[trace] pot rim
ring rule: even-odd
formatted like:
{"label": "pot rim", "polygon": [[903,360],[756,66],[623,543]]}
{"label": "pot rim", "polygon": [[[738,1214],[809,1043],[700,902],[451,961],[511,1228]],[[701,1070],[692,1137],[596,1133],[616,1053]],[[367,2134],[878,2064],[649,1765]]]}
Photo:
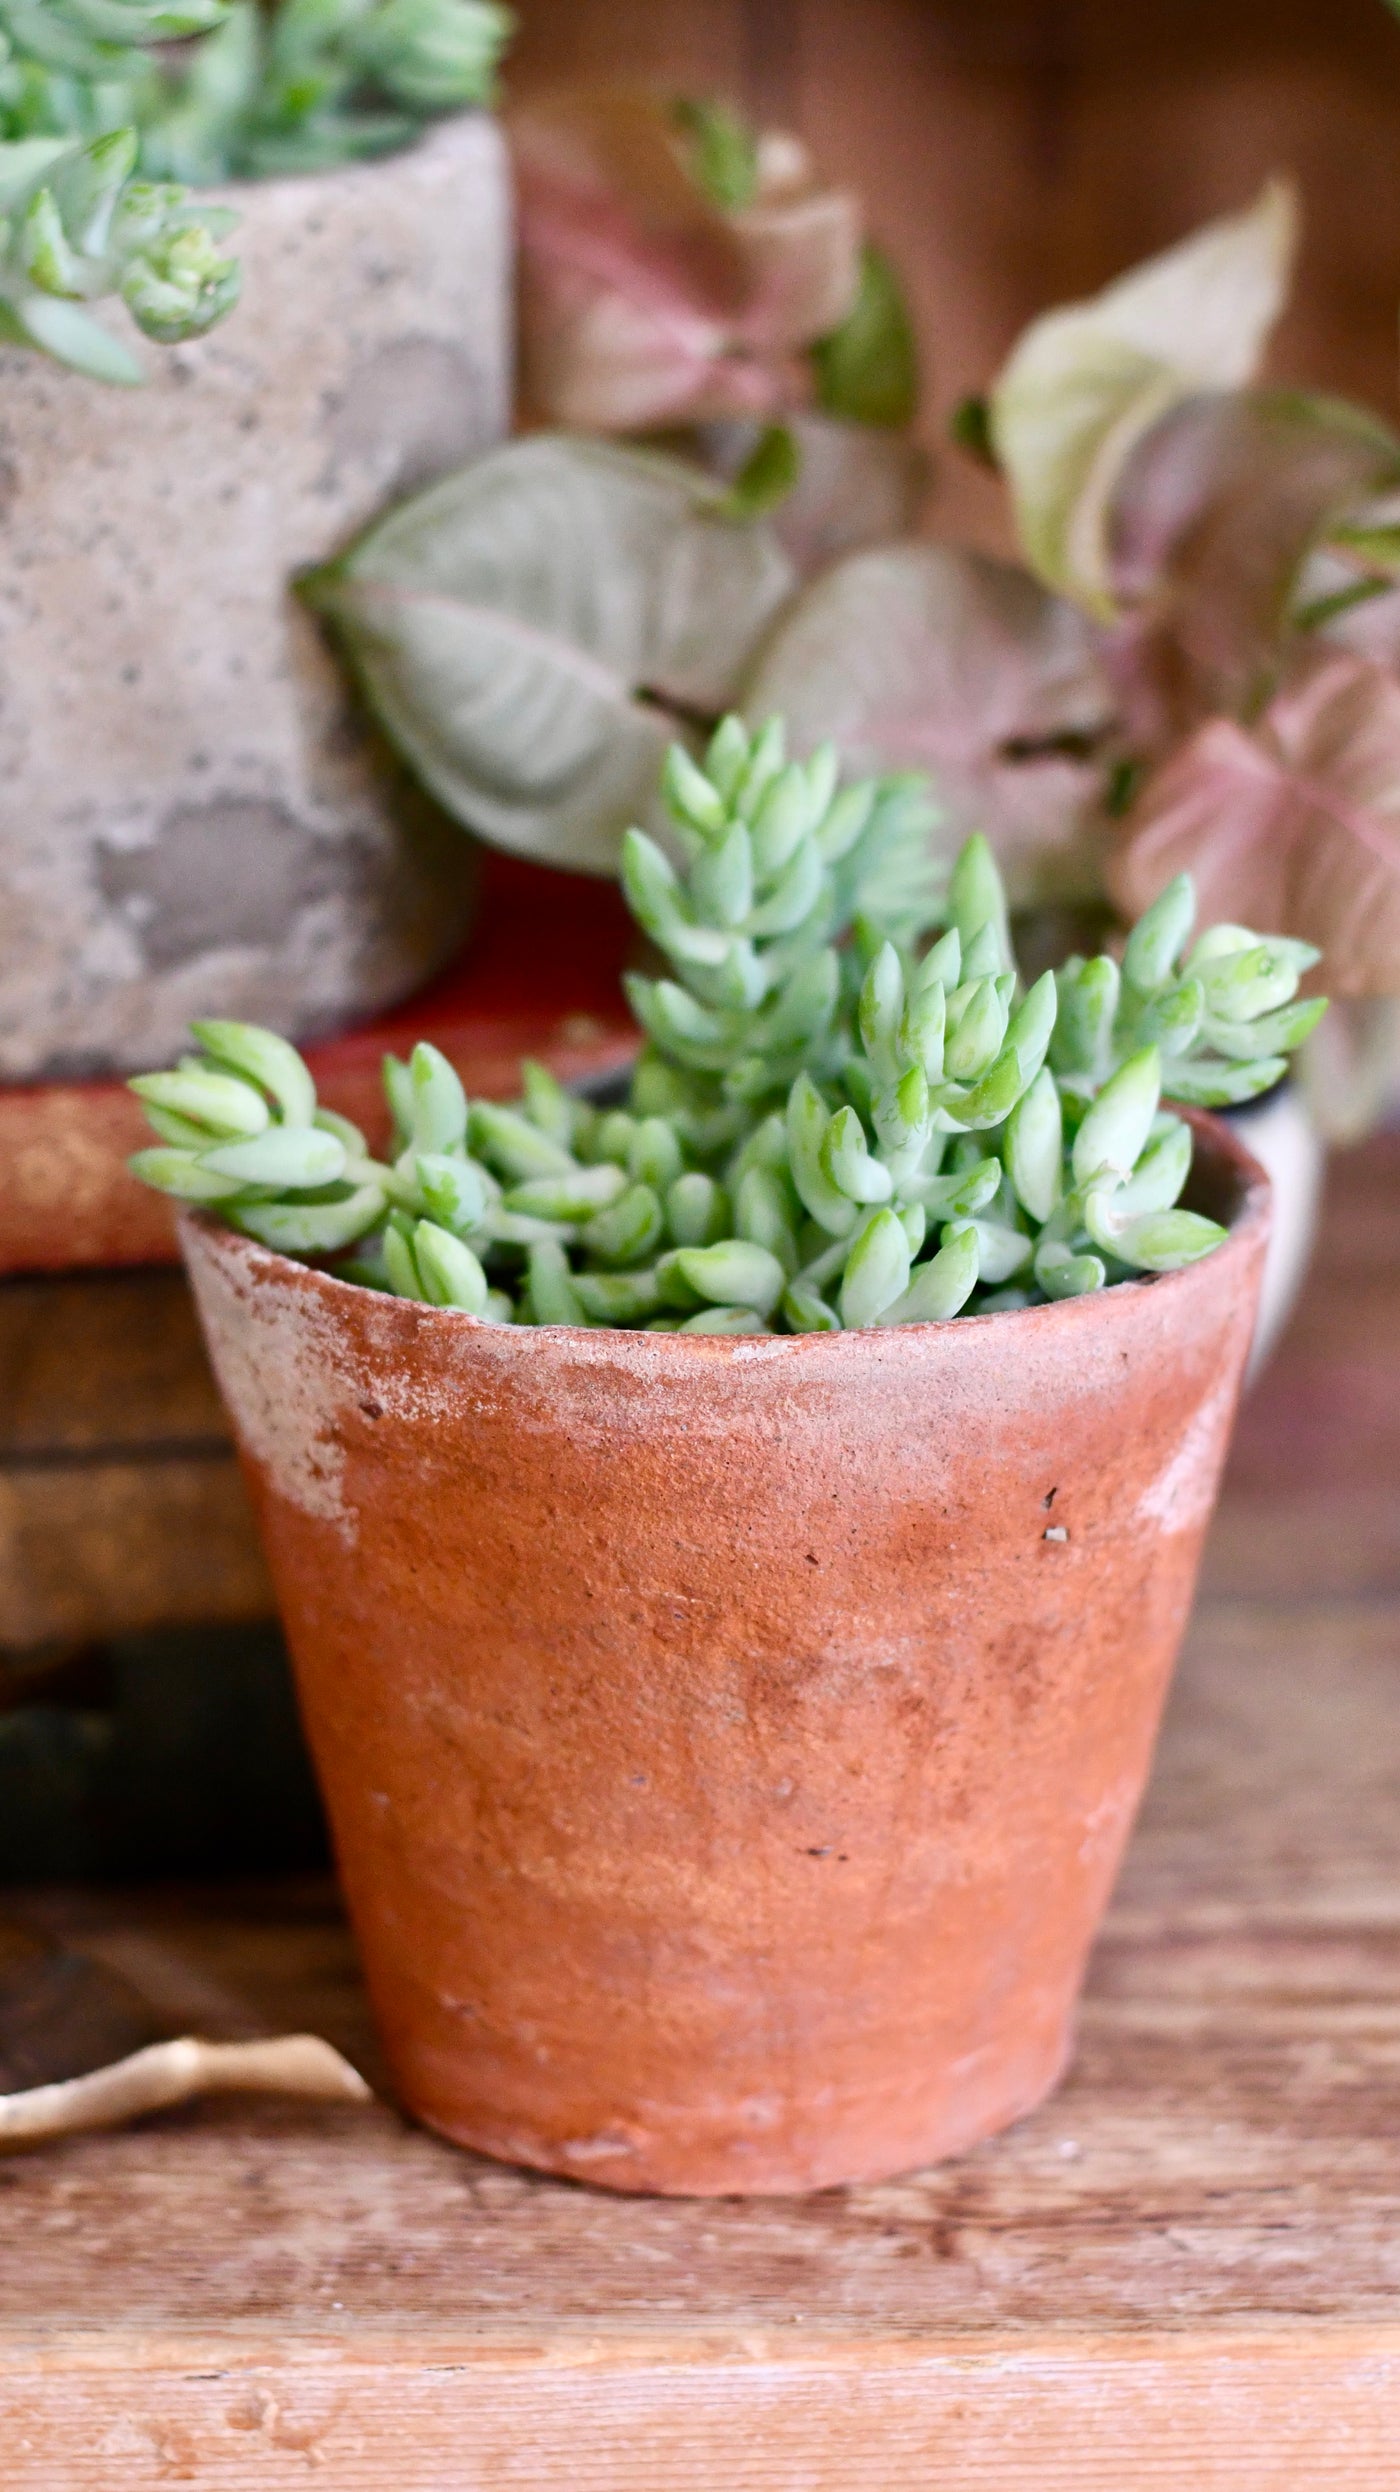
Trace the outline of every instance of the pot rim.
{"label": "pot rim", "polygon": [[[418,1300],[394,1297],[387,1302],[420,1325],[447,1326],[499,1342],[507,1336],[608,1350],[624,1357],[644,1344],[648,1364],[673,1356],[734,1362],[798,1356],[831,1358],[858,1355],[842,1345],[944,1335],[956,1327],[1038,1323],[1042,1327],[1092,1321],[1094,1309],[1126,1295],[1200,1288],[1206,1271],[1251,1255],[1261,1235],[1266,1242],[1271,1220],[1272,1186],[1266,1170],[1223,1121],[1207,1111],[1179,1109],[1224,1175],[1238,1190],[1225,1242],[1209,1256],[1171,1272],[1113,1284],[1110,1289],[1036,1306],[885,1327],[859,1327],[837,1333],[740,1335],[661,1333],[626,1327],[501,1325],[454,1308],[440,1308]],[[183,1252],[187,1234],[217,1237],[238,1251],[253,1276],[312,1285],[334,1305],[342,1297],[384,1299],[385,1295],[262,1245],[194,1206],[177,1215]]]}

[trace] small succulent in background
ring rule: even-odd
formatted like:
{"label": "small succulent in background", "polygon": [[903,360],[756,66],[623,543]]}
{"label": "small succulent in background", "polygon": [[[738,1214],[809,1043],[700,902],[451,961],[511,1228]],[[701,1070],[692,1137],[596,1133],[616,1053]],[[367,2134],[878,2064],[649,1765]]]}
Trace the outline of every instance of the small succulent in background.
{"label": "small succulent in background", "polygon": [[194,207],[180,186],[132,179],[138,145],[133,131],[122,130],[75,146],[56,139],[31,139],[0,147],[0,338],[39,350],[71,368],[99,380],[135,385],[144,377],[138,361],[86,308],[103,297],[118,297],[142,333],[164,344],[204,334],[237,303],[240,281],[239,264],[218,247],[237,220],[229,211]]}
{"label": "small succulent in background", "polygon": [[0,105],[11,118],[28,104],[31,114],[63,108],[57,99],[48,103],[46,82],[68,82],[67,99],[72,110],[81,108],[84,87],[120,76],[130,69],[133,52],[211,32],[226,20],[229,0],[0,0]]}
{"label": "small succulent in background", "polygon": [[1183,875],[1158,898],[1115,958],[1073,959],[1024,989],[1012,956],[1004,891],[987,842],[968,840],[944,889],[909,876],[903,850],[924,848],[920,792],[901,782],[840,784],[833,751],[789,763],[777,720],[753,734],[727,717],[699,763],[673,748],[664,787],[680,868],[643,832],[628,836],[623,879],[634,913],[676,974],[629,983],[646,1036],[625,1109],[593,1106],[531,1064],[516,1105],[468,1101],[448,1060],[426,1043],[384,1069],[394,1142],[380,1161],[356,1127],[319,1105],[306,1066],[286,1041],[240,1023],[196,1023],[200,1054],[132,1083],[160,1140],[132,1161],[136,1175],[285,1254],[324,1261],[345,1279],[492,1321],[743,1334],[938,1320],[1088,1293],[1134,1274],[1167,1272],[1214,1250],[1225,1231],[1179,1203],[1192,1160],[1190,1127],[1161,1101],[1228,1102],[1266,1089],[1325,1007],[1296,995],[1315,953],[1226,924],[1193,939],[1194,895]]}
{"label": "small succulent in background", "polygon": [[205,334],[239,299],[240,271],[218,246],[236,220],[226,209],[192,202],[183,188],[243,176],[312,172],[405,145],[434,113],[486,101],[513,20],[494,0],[286,0],[269,9],[256,0],[0,0],[0,338],[38,350],[90,377],[131,384],[143,378],[138,362],[84,306],[116,295],[143,333],[164,344]]}
{"label": "small succulent in background", "polygon": [[143,174],[202,185],[239,177],[316,171],[404,145],[437,113],[488,101],[513,19],[495,0],[283,0],[271,7],[252,0],[0,0],[0,137],[95,137],[129,125],[138,131]]}
{"label": "small succulent in background", "polygon": [[224,27],[171,64],[139,115],[145,165],[198,183],[314,172],[407,145],[432,115],[489,101],[513,19],[495,0],[286,0],[268,10],[249,0],[233,0]]}

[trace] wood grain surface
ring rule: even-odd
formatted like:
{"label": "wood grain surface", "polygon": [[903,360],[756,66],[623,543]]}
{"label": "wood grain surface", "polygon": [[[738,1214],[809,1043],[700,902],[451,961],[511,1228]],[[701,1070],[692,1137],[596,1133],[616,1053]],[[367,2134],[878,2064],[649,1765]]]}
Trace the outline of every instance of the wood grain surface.
{"label": "wood grain surface", "polygon": [[[222,2102],[0,2164],[0,2476],[12,2492],[146,2492],[178,2482],[217,2492],[482,2492],[572,2484],[582,2492],[926,2492],[1388,2492],[1400,2475],[1400,1536],[1385,1508],[1400,1476],[1400,1135],[1336,1165],[1324,1252],[1289,1339],[1248,1406],[1152,1789],[1094,1965],[1070,2077],[1041,2113],[957,2163],[883,2186],[762,2203],[621,2201],[495,2167],[408,2128],[386,2104],[364,2112]],[[138,1981],[170,2023],[228,2037],[305,2026],[379,2077],[347,1936],[328,1889],[20,1897],[23,1918],[86,1945]]]}
{"label": "wood grain surface", "polygon": [[0,1650],[184,1624],[257,1620],[271,1613],[272,1596],[227,1428],[182,1276],[176,1271],[134,1271],[0,1282]]}

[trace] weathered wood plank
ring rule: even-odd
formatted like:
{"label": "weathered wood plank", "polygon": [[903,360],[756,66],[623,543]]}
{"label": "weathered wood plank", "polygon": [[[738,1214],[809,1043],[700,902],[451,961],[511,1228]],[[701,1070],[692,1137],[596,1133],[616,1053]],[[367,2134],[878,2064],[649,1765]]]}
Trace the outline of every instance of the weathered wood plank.
{"label": "weathered wood plank", "polygon": [[219,1443],[138,1460],[32,1464],[0,1473],[0,1644],[20,1648],[66,1638],[100,1637],[166,1626],[266,1618],[274,1605],[235,1457],[228,1447]]}
{"label": "weathered wood plank", "polygon": [[557,2492],[687,2492],[719,2482],[743,2492],[1024,2492],[1315,2492],[1375,2492],[1392,2481],[1399,2374],[1388,2334],[1342,2331],[1297,2349],[1264,2335],[1162,2345],[1112,2338],[1069,2349],[1056,2337],[997,2348],[917,2345],[876,2354],[859,2341],[722,2343],[699,2352],[663,2343],[643,2348],[587,2340],[543,2360],[535,2343],[488,2352],[446,2337],[422,2367],[355,2361],[327,2346],[298,2368],[268,2339],[233,2353],[225,2340],[186,2350],[183,2369],[157,2344],[134,2362],[50,2372],[42,2398],[6,2417],[8,2477],[16,2492],[152,2492],[177,2482],[216,2492],[322,2484],[331,2492]]}
{"label": "weathered wood plank", "polygon": [[123,1449],[198,1445],[229,1437],[222,1409],[203,1351],[190,1295],[179,1271],[139,1270],[0,1282],[0,1464],[7,1468],[90,1451],[110,1458]]}

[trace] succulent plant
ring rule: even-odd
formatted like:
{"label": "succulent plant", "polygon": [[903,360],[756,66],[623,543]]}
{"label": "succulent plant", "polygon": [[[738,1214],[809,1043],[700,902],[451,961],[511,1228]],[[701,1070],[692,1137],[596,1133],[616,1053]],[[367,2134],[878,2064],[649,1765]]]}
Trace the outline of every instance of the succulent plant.
{"label": "succulent plant", "polygon": [[[9,0],[0,0],[0,35],[7,48],[0,70],[0,133],[7,137],[104,135],[128,124],[138,130],[144,174],[207,184],[235,176],[311,172],[407,143],[432,113],[486,101],[512,20],[496,0],[283,0],[271,8],[253,0]],[[153,55],[150,46],[196,37]]]}
{"label": "succulent plant", "polygon": [[678,872],[660,846],[635,827],[624,838],[620,871],[632,916],[668,958],[670,978],[627,977],[627,997],[650,1042],[636,1076],[643,1094],[699,1141],[737,1138],[754,1107],[780,1103],[799,1069],[838,1070],[850,1042],[843,1032],[843,958],[836,945],[859,917],[866,940],[888,929],[916,934],[936,912],[938,887],[927,866],[928,805],[922,783],[904,776],[840,787],[835,748],[824,745],[805,764],[786,761],[783,722],[774,718],[755,736],[733,715],[719,725],[700,768],[679,744],[668,755],[662,785],[674,840],[685,861]]}
{"label": "succulent plant", "polygon": [[285,1254],[319,1260],[346,1279],[488,1320],[746,1334],[927,1321],[1085,1294],[1135,1274],[1168,1272],[1215,1249],[1225,1231],[1179,1203],[1193,1157],[1190,1127],[1162,1098],[1223,1105],[1268,1087],[1326,1006],[1296,994],[1314,951],[1223,925],[1192,939],[1194,893],[1184,875],[1159,896],[1116,958],[1073,959],[1024,990],[1013,961],[1002,882],[985,839],[968,840],[942,892],[905,874],[905,849],[924,843],[919,791],[900,780],[842,786],[832,751],[789,765],[779,721],[754,732],[727,718],[700,762],[673,748],[664,786],[680,866],[639,831],[628,836],[623,877],[632,909],[676,974],[628,982],[646,1036],[625,1109],[594,1106],[530,1063],[515,1105],[468,1101],[452,1065],[427,1042],[384,1066],[394,1143],[381,1162],[356,1127],[318,1104],[309,1071],[286,1040],[240,1023],[195,1023],[200,1054],[131,1082],[160,1141],[132,1160],[136,1175]]}
{"label": "succulent plant", "polygon": [[128,105],[157,78],[149,47],[221,28],[227,0],[0,0],[0,336],[39,351],[93,378],[135,384],[143,377],[137,360],[84,307],[100,298],[118,296],[142,332],[164,344],[203,334],[233,307],[241,287],[239,265],[217,247],[237,220],[226,210],[194,207],[176,183],[134,178],[140,149]]}
{"label": "succulent plant", "polygon": [[4,99],[9,104],[20,91],[24,77],[43,72],[80,81],[98,81],[127,69],[132,51],[209,32],[219,26],[227,16],[227,0],[0,0],[0,41],[5,72]]}
{"label": "succulent plant", "polygon": [[193,207],[179,185],[131,179],[137,156],[136,136],[129,128],[78,144],[40,137],[0,146],[0,338],[40,350],[71,368],[107,382],[139,383],[143,376],[135,357],[85,307],[103,297],[118,296],[142,332],[164,344],[202,335],[239,299],[240,267],[218,247],[237,219],[228,211]]}

